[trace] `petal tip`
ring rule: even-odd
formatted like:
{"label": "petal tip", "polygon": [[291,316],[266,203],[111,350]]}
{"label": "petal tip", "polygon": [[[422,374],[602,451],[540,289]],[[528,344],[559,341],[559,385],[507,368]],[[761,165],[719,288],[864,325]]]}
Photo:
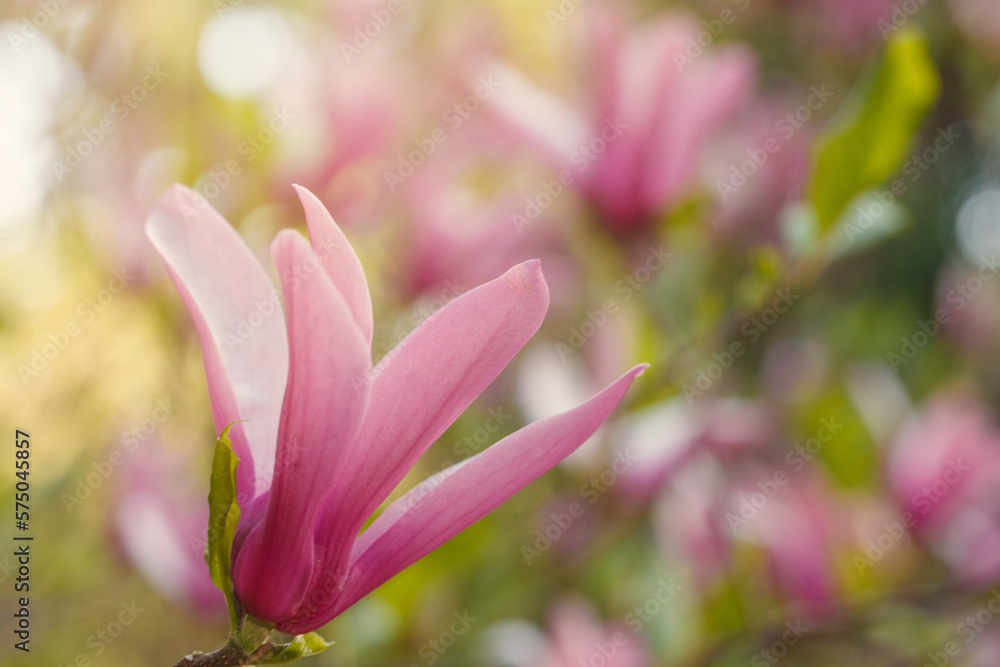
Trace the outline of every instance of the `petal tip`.
{"label": "petal tip", "polygon": [[533,309],[538,308],[539,317],[543,317],[549,303],[549,289],[541,268],[541,260],[533,259],[521,263],[513,267],[501,277],[507,284],[511,290],[532,305]]}
{"label": "petal tip", "polygon": [[623,374],[616,382],[626,382],[626,386],[630,386],[637,378],[645,373],[650,367],[650,363],[641,363],[634,366]]}
{"label": "petal tip", "polygon": [[329,236],[330,230],[324,228],[322,223],[317,226],[319,221],[324,219],[333,227],[339,230],[339,226],[326,206],[318,196],[307,188],[298,184],[292,185],[298,196],[304,212],[311,239],[315,236]]}
{"label": "petal tip", "polygon": [[316,198],[316,195],[310,190],[304,186],[294,182],[291,186],[296,193],[298,197],[302,200],[307,197]]}
{"label": "petal tip", "polygon": [[152,213],[164,207],[172,205],[183,197],[187,195],[189,191],[187,187],[178,182],[174,182],[167,187],[157,199],[152,206],[150,210],[150,214],[147,219],[152,218]]}
{"label": "petal tip", "polygon": [[172,220],[178,220],[182,222],[189,222],[191,211],[209,207],[208,202],[203,200],[197,192],[177,181],[168,186],[154,203],[147,214],[144,226],[145,233],[154,243],[159,230],[163,230],[163,225]]}
{"label": "petal tip", "polygon": [[303,206],[307,206],[307,202],[319,202],[318,197],[311,191],[307,188],[294,182],[291,187],[293,188]]}
{"label": "petal tip", "polygon": [[280,252],[285,252],[294,248],[298,241],[306,242],[300,233],[293,229],[289,228],[284,228],[278,231],[271,243],[270,249],[273,257]]}
{"label": "petal tip", "polygon": [[521,263],[512,268],[507,274],[511,280],[511,284],[516,287],[522,286],[529,290],[541,289],[547,292],[547,284],[541,266],[541,259],[532,259]]}

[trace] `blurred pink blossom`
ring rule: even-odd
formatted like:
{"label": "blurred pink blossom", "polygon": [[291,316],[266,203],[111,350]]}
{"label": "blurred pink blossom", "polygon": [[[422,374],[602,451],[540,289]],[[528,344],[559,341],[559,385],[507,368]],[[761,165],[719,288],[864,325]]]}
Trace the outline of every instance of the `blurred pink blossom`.
{"label": "blurred pink blossom", "polygon": [[561,294],[573,293],[578,280],[577,272],[565,255],[563,232],[557,219],[543,219],[521,228],[512,223],[512,212],[517,210],[525,196],[525,184],[504,180],[497,192],[484,194],[470,182],[469,174],[488,166],[512,160],[509,151],[499,153],[482,135],[490,130],[473,120],[465,122],[447,141],[399,190],[402,217],[405,227],[400,232],[405,253],[401,258],[401,277],[407,293],[416,294],[448,283],[477,284],[490,279],[513,265],[534,257],[540,257],[546,265],[547,280],[558,287]]}
{"label": "blurred pink blossom", "polygon": [[629,454],[637,462],[625,473],[619,493],[632,501],[649,501],[671,481],[675,473],[700,451],[711,452],[723,458],[751,452],[769,443],[774,436],[773,417],[763,403],[746,399],[718,398],[693,406],[678,398],[648,406],[624,417],[616,427],[616,451]]}
{"label": "blurred pink blossom", "polygon": [[496,107],[547,158],[564,183],[571,183],[595,206],[609,226],[618,231],[638,227],[683,201],[697,184],[703,154],[711,136],[740,108],[753,88],[757,60],[746,46],[726,45],[702,51],[690,49],[702,29],[694,17],[679,12],[663,15],[627,30],[626,17],[618,5],[604,4],[588,7],[588,60],[593,83],[587,91],[588,101],[578,106],[543,90],[508,66],[497,66],[503,89],[495,98]]}
{"label": "blurred pink blossom", "polygon": [[908,515],[917,535],[953,569],[958,579],[975,584],[988,584],[1000,577],[1000,433],[994,420],[973,397],[962,395],[941,395],[931,399],[900,431],[888,451],[886,475],[889,487],[903,511]]}
{"label": "blurred pink blossom", "polygon": [[685,465],[674,477],[656,502],[653,524],[660,549],[688,565],[697,584],[708,588],[729,570],[732,551],[732,531],[726,524],[722,511],[727,493],[728,477],[715,456],[702,452]]}
{"label": "blurred pink blossom", "polygon": [[314,191],[325,201],[336,218],[350,221],[356,226],[371,224],[385,213],[388,201],[382,172],[391,168],[405,136],[405,129],[414,110],[402,102],[413,93],[400,66],[391,67],[384,62],[368,60],[349,64],[328,45],[323,61],[303,63],[283,79],[272,94],[272,103],[294,113],[294,122],[283,132],[282,143],[290,148],[276,158],[271,181],[275,196],[285,197],[288,182],[297,182]]}
{"label": "blurred pink blossom", "polygon": [[550,612],[549,619],[550,643],[538,662],[538,667],[576,667],[580,665],[602,664],[608,667],[641,667],[651,664],[639,637],[624,625],[605,626],[590,605],[580,598],[572,597],[558,602]]}
{"label": "blurred pink blossom", "polygon": [[[784,482],[767,468],[748,468],[742,479],[733,486],[726,514],[728,524],[737,538],[756,544],[762,548],[768,559],[768,569],[777,591],[787,601],[800,605],[805,613],[825,615],[836,610],[838,600],[842,594],[835,561],[837,550],[848,537],[841,499],[836,498],[823,479],[812,471],[786,472]],[[756,501],[766,498],[763,504]]]}
{"label": "blurred pink blossom", "polygon": [[200,493],[186,493],[190,472],[156,442],[148,442],[129,458],[119,474],[124,481],[113,506],[112,529],[116,543],[127,561],[134,567],[164,596],[202,614],[224,617],[226,613],[226,602],[222,593],[212,582],[204,554],[208,523],[208,507],[204,500],[207,490]]}
{"label": "blurred pink blossom", "polygon": [[808,173],[810,133],[807,127],[798,128],[784,120],[789,110],[796,107],[790,100],[776,96],[755,102],[742,116],[724,141],[719,142],[715,181],[715,188],[718,201],[714,223],[723,236],[751,242],[781,242],[781,213],[786,204],[801,196]]}
{"label": "blurred pink blossom", "polygon": [[82,198],[83,208],[91,224],[87,228],[94,236],[94,244],[100,253],[108,255],[105,260],[135,276],[135,284],[145,284],[158,268],[158,259],[146,239],[141,222],[146,212],[166,186],[175,180],[183,164],[183,151],[175,147],[163,146],[151,149],[146,146],[143,130],[134,124],[123,127],[98,151],[89,157],[86,168],[81,168],[72,176],[81,180],[85,194]]}

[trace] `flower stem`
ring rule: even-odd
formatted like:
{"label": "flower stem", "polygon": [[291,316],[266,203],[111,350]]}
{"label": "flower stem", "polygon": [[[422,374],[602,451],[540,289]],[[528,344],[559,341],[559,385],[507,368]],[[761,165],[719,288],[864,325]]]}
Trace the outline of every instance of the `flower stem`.
{"label": "flower stem", "polygon": [[172,667],[228,667],[252,665],[258,660],[263,658],[275,647],[267,641],[275,629],[256,621],[252,617],[244,616],[235,631],[231,634],[228,642],[221,648],[210,653],[195,652],[186,656]]}
{"label": "flower stem", "polygon": [[187,655],[172,667],[227,667],[245,665],[250,664],[246,661],[249,657],[244,652],[231,644],[227,645],[216,651],[209,653],[195,653]]}

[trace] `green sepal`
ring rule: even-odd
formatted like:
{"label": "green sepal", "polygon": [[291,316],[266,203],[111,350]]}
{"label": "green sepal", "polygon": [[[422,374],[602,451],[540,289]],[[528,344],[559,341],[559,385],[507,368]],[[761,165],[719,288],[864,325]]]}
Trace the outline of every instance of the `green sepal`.
{"label": "green sepal", "polygon": [[212,580],[221,591],[225,594],[233,628],[237,627],[243,614],[234,593],[231,571],[232,547],[241,511],[237,501],[236,474],[239,459],[234,452],[228,434],[235,421],[225,427],[216,441],[214,452],[209,493],[208,497],[210,513],[205,557],[209,567]]}
{"label": "green sepal", "polygon": [[314,632],[295,636],[292,641],[287,644],[275,646],[276,653],[259,661],[259,664],[282,664],[320,653],[330,647],[332,643],[326,642],[321,636]]}
{"label": "green sepal", "polygon": [[814,206],[820,229],[825,231],[833,225],[856,196],[883,183],[902,166],[914,137],[940,93],[940,79],[923,36],[917,29],[902,29],[891,37],[878,64],[841,110],[839,118],[817,139],[814,149],[814,166],[809,198]]}

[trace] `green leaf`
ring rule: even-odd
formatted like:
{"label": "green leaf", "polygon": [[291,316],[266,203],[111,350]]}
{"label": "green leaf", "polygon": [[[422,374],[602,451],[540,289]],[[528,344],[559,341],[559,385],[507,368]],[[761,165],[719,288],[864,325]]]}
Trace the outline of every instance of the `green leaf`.
{"label": "green leaf", "polygon": [[871,74],[841,111],[841,119],[818,138],[814,150],[815,163],[809,196],[815,207],[821,229],[826,230],[835,222],[848,204],[860,193],[880,184],[897,171],[906,158],[910,144],[940,92],[940,80],[922,34],[913,28],[898,31],[888,42],[883,55]]}
{"label": "green leaf", "polygon": [[231,572],[232,547],[236,529],[241,514],[236,495],[236,472],[239,461],[233,450],[228,434],[234,422],[226,426],[216,441],[211,474],[211,484],[208,498],[210,511],[208,533],[208,540],[206,546],[206,560],[209,566],[212,580],[225,593],[233,626],[235,629],[242,614],[234,594]]}
{"label": "green leaf", "polygon": [[260,664],[282,664],[320,653],[330,647],[333,643],[327,643],[321,636],[314,632],[303,635],[297,635],[290,643],[275,647],[276,653],[258,663]]}

